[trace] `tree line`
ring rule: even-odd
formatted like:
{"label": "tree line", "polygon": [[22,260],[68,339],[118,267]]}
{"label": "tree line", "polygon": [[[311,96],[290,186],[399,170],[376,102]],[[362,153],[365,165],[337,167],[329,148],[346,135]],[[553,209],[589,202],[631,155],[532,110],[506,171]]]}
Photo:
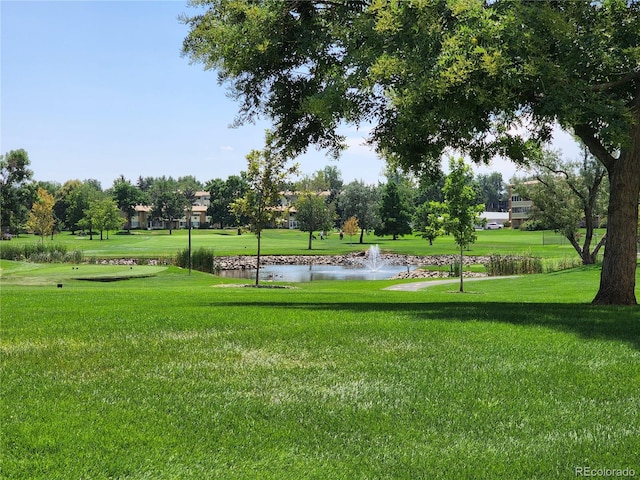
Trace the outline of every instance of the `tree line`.
{"label": "tree line", "polygon": [[[61,183],[34,180],[26,150],[15,150],[1,156],[2,194],[1,213],[3,233],[13,235],[28,231],[46,235],[55,231],[86,232],[91,235],[130,227],[137,205],[148,205],[152,218],[166,220],[170,227],[174,220],[183,217],[188,206],[193,204],[196,191],[207,191],[211,197],[207,213],[212,219],[212,223],[221,228],[240,227],[248,224],[248,216],[236,205],[252,188],[248,172],[202,182],[192,176],[178,177],[139,177],[134,183],[121,175],[105,190],[96,179],[79,180],[75,179]],[[300,230],[312,232],[341,228],[349,218],[356,217],[358,224],[359,242],[364,243],[363,235],[368,231],[380,235],[391,235],[395,238],[410,233],[415,219],[411,212],[426,202],[443,200],[442,188],[447,175],[442,174],[435,178],[417,178],[390,168],[386,174],[386,183],[366,184],[362,181],[343,182],[340,170],[335,166],[327,166],[323,169],[281,182],[278,187],[279,193],[290,192],[296,199],[294,207]],[[475,176],[471,180],[475,201],[495,211],[506,210],[506,186],[499,172]],[[50,218],[39,214],[40,226],[33,219],[33,206],[50,205]]]}

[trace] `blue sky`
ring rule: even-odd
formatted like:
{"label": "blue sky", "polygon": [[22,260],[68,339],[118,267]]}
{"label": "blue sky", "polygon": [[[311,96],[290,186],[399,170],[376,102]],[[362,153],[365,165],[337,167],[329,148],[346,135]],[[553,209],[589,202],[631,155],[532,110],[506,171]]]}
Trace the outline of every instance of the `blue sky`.
{"label": "blue sky", "polygon": [[[70,179],[97,179],[107,189],[120,174],[134,182],[140,176],[194,176],[202,182],[239,173],[246,165],[245,155],[252,149],[262,149],[267,122],[230,129],[238,105],[226,97],[226,87],[218,85],[215,72],[205,72],[200,64],[191,65],[179,52],[188,28],[178,20],[179,15],[195,13],[182,1],[2,1],[0,5],[1,39],[0,153],[19,148],[27,149],[35,179],[63,182]],[[372,184],[382,178],[384,163],[368,147],[362,146],[367,132],[344,127],[349,149],[337,163],[314,149],[297,160],[303,173],[309,174],[328,165],[336,165],[347,182],[358,178]],[[497,161],[492,166],[480,168],[479,172],[500,171],[507,181],[516,170],[510,162]],[[556,145],[566,153],[573,153],[575,148],[565,135]]]}

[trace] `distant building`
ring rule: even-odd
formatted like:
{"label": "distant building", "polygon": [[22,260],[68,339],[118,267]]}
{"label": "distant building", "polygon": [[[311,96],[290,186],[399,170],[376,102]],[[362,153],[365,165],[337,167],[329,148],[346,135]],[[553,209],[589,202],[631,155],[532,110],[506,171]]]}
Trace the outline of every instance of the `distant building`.
{"label": "distant building", "polygon": [[[508,185],[509,203],[508,211],[511,228],[519,228],[523,223],[529,219],[533,205],[533,201],[527,198],[522,198],[515,190],[515,185]],[[538,180],[523,182],[524,185],[533,185],[538,183]]]}
{"label": "distant building", "polygon": [[[167,220],[160,220],[152,218],[151,213],[152,207],[147,205],[137,205],[135,208],[135,214],[131,217],[131,229],[168,229],[169,225]],[[197,191],[195,195],[194,203],[191,209],[191,214],[192,228],[198,228],[211,222],[211,217],[207,215],[207,211],[210,204],[210,196],[209,192],[203,191]],[[185,208],[184,214],[181,218],[173,220],[172,229],[183,228],[187,228],[187,208]]]}

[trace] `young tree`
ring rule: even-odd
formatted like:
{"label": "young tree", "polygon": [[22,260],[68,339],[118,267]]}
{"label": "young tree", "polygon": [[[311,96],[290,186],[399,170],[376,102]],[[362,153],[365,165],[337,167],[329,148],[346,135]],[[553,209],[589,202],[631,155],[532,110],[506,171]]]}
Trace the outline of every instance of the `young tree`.
{"label": "young tree", "polygon": [[396,240],[398,236],[411,233],[410,217],[407,206],[401,197],[397,183],[390,180],[383,189],[381,202],[379,208],[380,224],[374,233],[379,236],[388,235],[392,235],[393,240]]}
{"label": "young tree", "polygon": [[[581,162],[562,161],[557,152],[545,151],[541,157],[531,164],[530,168],[538,182],[534,183],[529,182],[518,184],[515,190],[521,195],[532,200],[534,204],[531,216],[532,220],[538,220],[564,235],[581,258],[583,264],[595,264],[598,252],[605,243],[606,235],[601,238],[592,249],[596,217],[606,215],[606,169],[583,147],[583,157]],[[580,245],[579,228],[582,221],[586,227],[582,245]]]}
{"label": "young tree", "polygon": [[380,2],[225,2],[217,0],[196,0],[207,12],[183,20],[191,27],[182,49],[191,59],[219,72],[219,80],[230,84],[233,97],[242,101],[238,123],[249,121],[263,113],[274,122],[276,139],[292,156],[302,153],[313,143],[337,156],[344,147],[344,137],[336,133],[342,121],[374,124],[371,141],[380,151],[395,155],[404,166],[419,172],[436,172],[443,151],[451,147],[481,163],[500,155],[523,163],[537,147],[549,141],[556,124],[575,133],[606,168],[610,181],[607,242],[596,304],[635,304],[636,241],[640,184],[640,4],[637,0],[585,2],[533,2],[525,0],[470,1]]}
{"label": "young tree", "polygon": [[103,240],[103,233],[107,230],[107,238],[109,230],[121,228],[126,220],[120,216],[120,210],[117,205],[115,200],[108,198],[97,200],[92,200],[88,208],[85,213],[84,224],[100,232],[100,240]]}
{"label": "young tree", "polygon": [[439,236],[444,235],[443,220],[443,214],[444,208],[441,202],[430,201],[424,203],[417,208],[413,218],[414,228],[416,234],[429,241],[430,246],[433,245],[433,241]]}
{"label": "young tree", "polygon": [[259,277],[261,253],[261,241],[262,231],[267,228],[277,214],[275,208],[279,203],[282,186],[289,175],[295,174],[298,165],[287,166],[288,159],[274,147],[272,135],[267,131],[266,140],[266,147],[262,150],[252,150],[246,157],[248,165],[246,176],[248,187],[245,196],[232,203],[230,207],[237,215],[245,215],[249,220],[251,226],[257,238],[257,265],[255,281],[255,286],[259,286]]}
{"label": "young tree", "polygon": [[443,190],[445,201],[444,229],[447,234],[451,234],[460,249],[460,292],[463,292],[463,269],[464,249],[473,243],[477,238],[475,227],[481,223],[479,216],[484,210],[484,204],[475,204],[476,194],[472,185],[473,174],[470,167],[461,159],[456,160],[452,158],[449,163],[450,172],[446,180]]}
{"label": "young tree", "polygon": [[53,210],[55,203],[54,197],[43,188],[39,186],[37,193],[37,198],[32,207],[26,225],[27,229],[41,236],[41,241],[44,242],[44,237],[52,232],[55,223]]}
{"label": "young tree", "polygon": [[299,230],[309,233],[308,250],[312,249],[313,232],[317,230],[327,230],[331,228],[333,224],[333,213],[326,203],[324,198],[318,194],[307,192],[300,196],[295,205],[296,211],[296,218],[299,223]]}
{"label": "young tree", "polygon": [[350,244],[352,244],[352,236],[358,233],[360,228],[357,217],[353,216],[344,222],[342,230],[344,234],[348,235],[350,239]]}

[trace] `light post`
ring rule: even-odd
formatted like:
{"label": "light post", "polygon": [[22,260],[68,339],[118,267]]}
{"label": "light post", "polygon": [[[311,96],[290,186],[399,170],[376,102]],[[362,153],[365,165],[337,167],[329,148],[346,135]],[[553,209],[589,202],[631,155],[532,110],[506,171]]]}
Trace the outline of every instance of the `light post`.
{"label": "light post", "polygon": [[188,263],[189,275],[191,275],[192,266],[192,262],[191,247],[192,249],[191,240],[191,222],[192,210],[192,206],[190,205],[187,213],[188,241]]}

